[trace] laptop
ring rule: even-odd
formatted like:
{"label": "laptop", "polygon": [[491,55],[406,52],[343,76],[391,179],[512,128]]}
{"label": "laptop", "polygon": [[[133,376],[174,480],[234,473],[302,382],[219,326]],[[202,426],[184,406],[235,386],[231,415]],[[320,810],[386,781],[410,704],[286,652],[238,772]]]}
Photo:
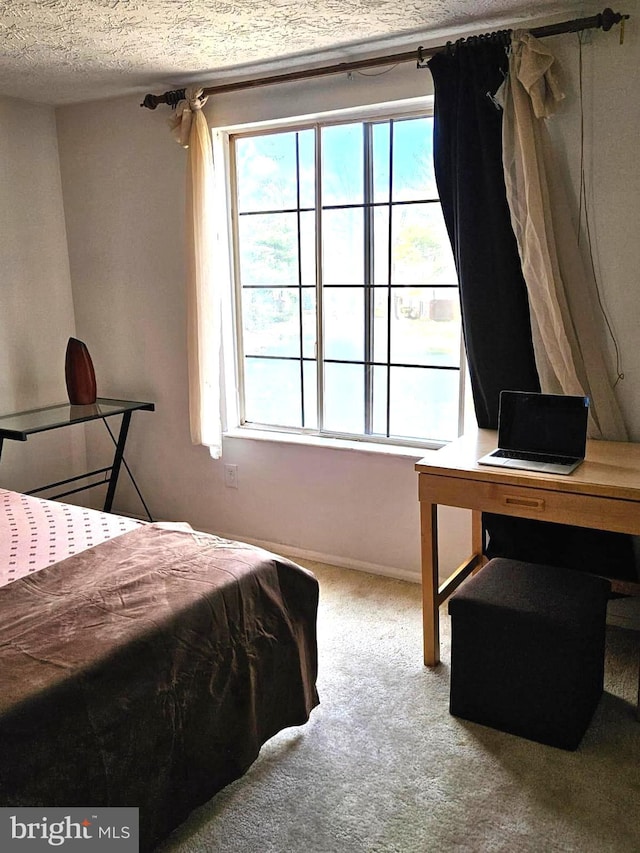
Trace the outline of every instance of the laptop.
{"label": "laptop", "polygon": [[546,394],[530,392],[502,391],[500,395],[498,423],[498,449],[478,460],[478,464],[559,474],[569,474],[579,466],[585,455],[589,398],[585,396]]}

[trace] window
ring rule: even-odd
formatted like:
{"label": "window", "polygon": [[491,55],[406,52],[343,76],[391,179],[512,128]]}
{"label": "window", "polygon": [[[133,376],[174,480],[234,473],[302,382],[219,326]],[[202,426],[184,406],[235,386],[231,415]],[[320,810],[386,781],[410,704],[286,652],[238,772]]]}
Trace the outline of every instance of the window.
{"label": "window", "polygon": [[234,214],[241,419],[244,425],[386,442],[413,444],[447,441],[460,435],[464,384],[458,290],[452,254],[435,185],[432,155],[432,117],[416,116],[300,126],[269,132],[239,134],[230,136]]}

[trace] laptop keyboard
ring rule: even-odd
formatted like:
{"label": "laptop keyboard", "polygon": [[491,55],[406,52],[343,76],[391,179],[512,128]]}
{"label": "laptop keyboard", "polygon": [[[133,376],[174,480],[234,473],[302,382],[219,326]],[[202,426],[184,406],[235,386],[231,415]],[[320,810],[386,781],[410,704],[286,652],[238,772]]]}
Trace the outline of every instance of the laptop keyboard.
{"label": "laptop keyboard", "polygon": [[572,465],[576,461],[574,457],[559,456],[530,452],[499,450],[493,454],[497,457],[530,461],[563,465]]}

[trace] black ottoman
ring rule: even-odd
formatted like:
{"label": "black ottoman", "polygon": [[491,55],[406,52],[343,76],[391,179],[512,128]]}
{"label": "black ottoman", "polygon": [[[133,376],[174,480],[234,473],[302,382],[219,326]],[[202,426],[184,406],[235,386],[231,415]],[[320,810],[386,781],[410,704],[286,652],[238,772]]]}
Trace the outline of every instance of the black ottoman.
{"label": "black ottoman", "polygon": [[604,651],[606,612],[610,583],[603,578],[572,570],[539,565],[496,557],[459,588],[449,599],[452,632],[450,706],[451,714],[535,741],[570,750],[576,749],[590,721],[603,689]]}

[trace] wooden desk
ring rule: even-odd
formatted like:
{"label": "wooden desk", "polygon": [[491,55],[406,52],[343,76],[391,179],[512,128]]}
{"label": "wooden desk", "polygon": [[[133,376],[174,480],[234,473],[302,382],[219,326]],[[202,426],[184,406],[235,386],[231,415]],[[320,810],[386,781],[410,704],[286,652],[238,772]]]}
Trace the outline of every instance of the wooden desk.
{"label": "wooden desk", "polygon": [[[435,666],[440,660],[439,624],[439,607],[466,577],[483,563],[481,515],[483,511],[525,518],[542,520],[640,535],[640,444],[602,441],[588,441],[585,461],[570,475],[553,475],[477,465],[477,459],[496,447],[497,436],[495,431],[478,430],[417,462],[421,522],[422,583],[423,599],[424,661],[426,666]],[[472,555],[439,586],[437,516],[438,504],[472,509]],[[614,582],[614,589],[636,593],[639,585]]]}

